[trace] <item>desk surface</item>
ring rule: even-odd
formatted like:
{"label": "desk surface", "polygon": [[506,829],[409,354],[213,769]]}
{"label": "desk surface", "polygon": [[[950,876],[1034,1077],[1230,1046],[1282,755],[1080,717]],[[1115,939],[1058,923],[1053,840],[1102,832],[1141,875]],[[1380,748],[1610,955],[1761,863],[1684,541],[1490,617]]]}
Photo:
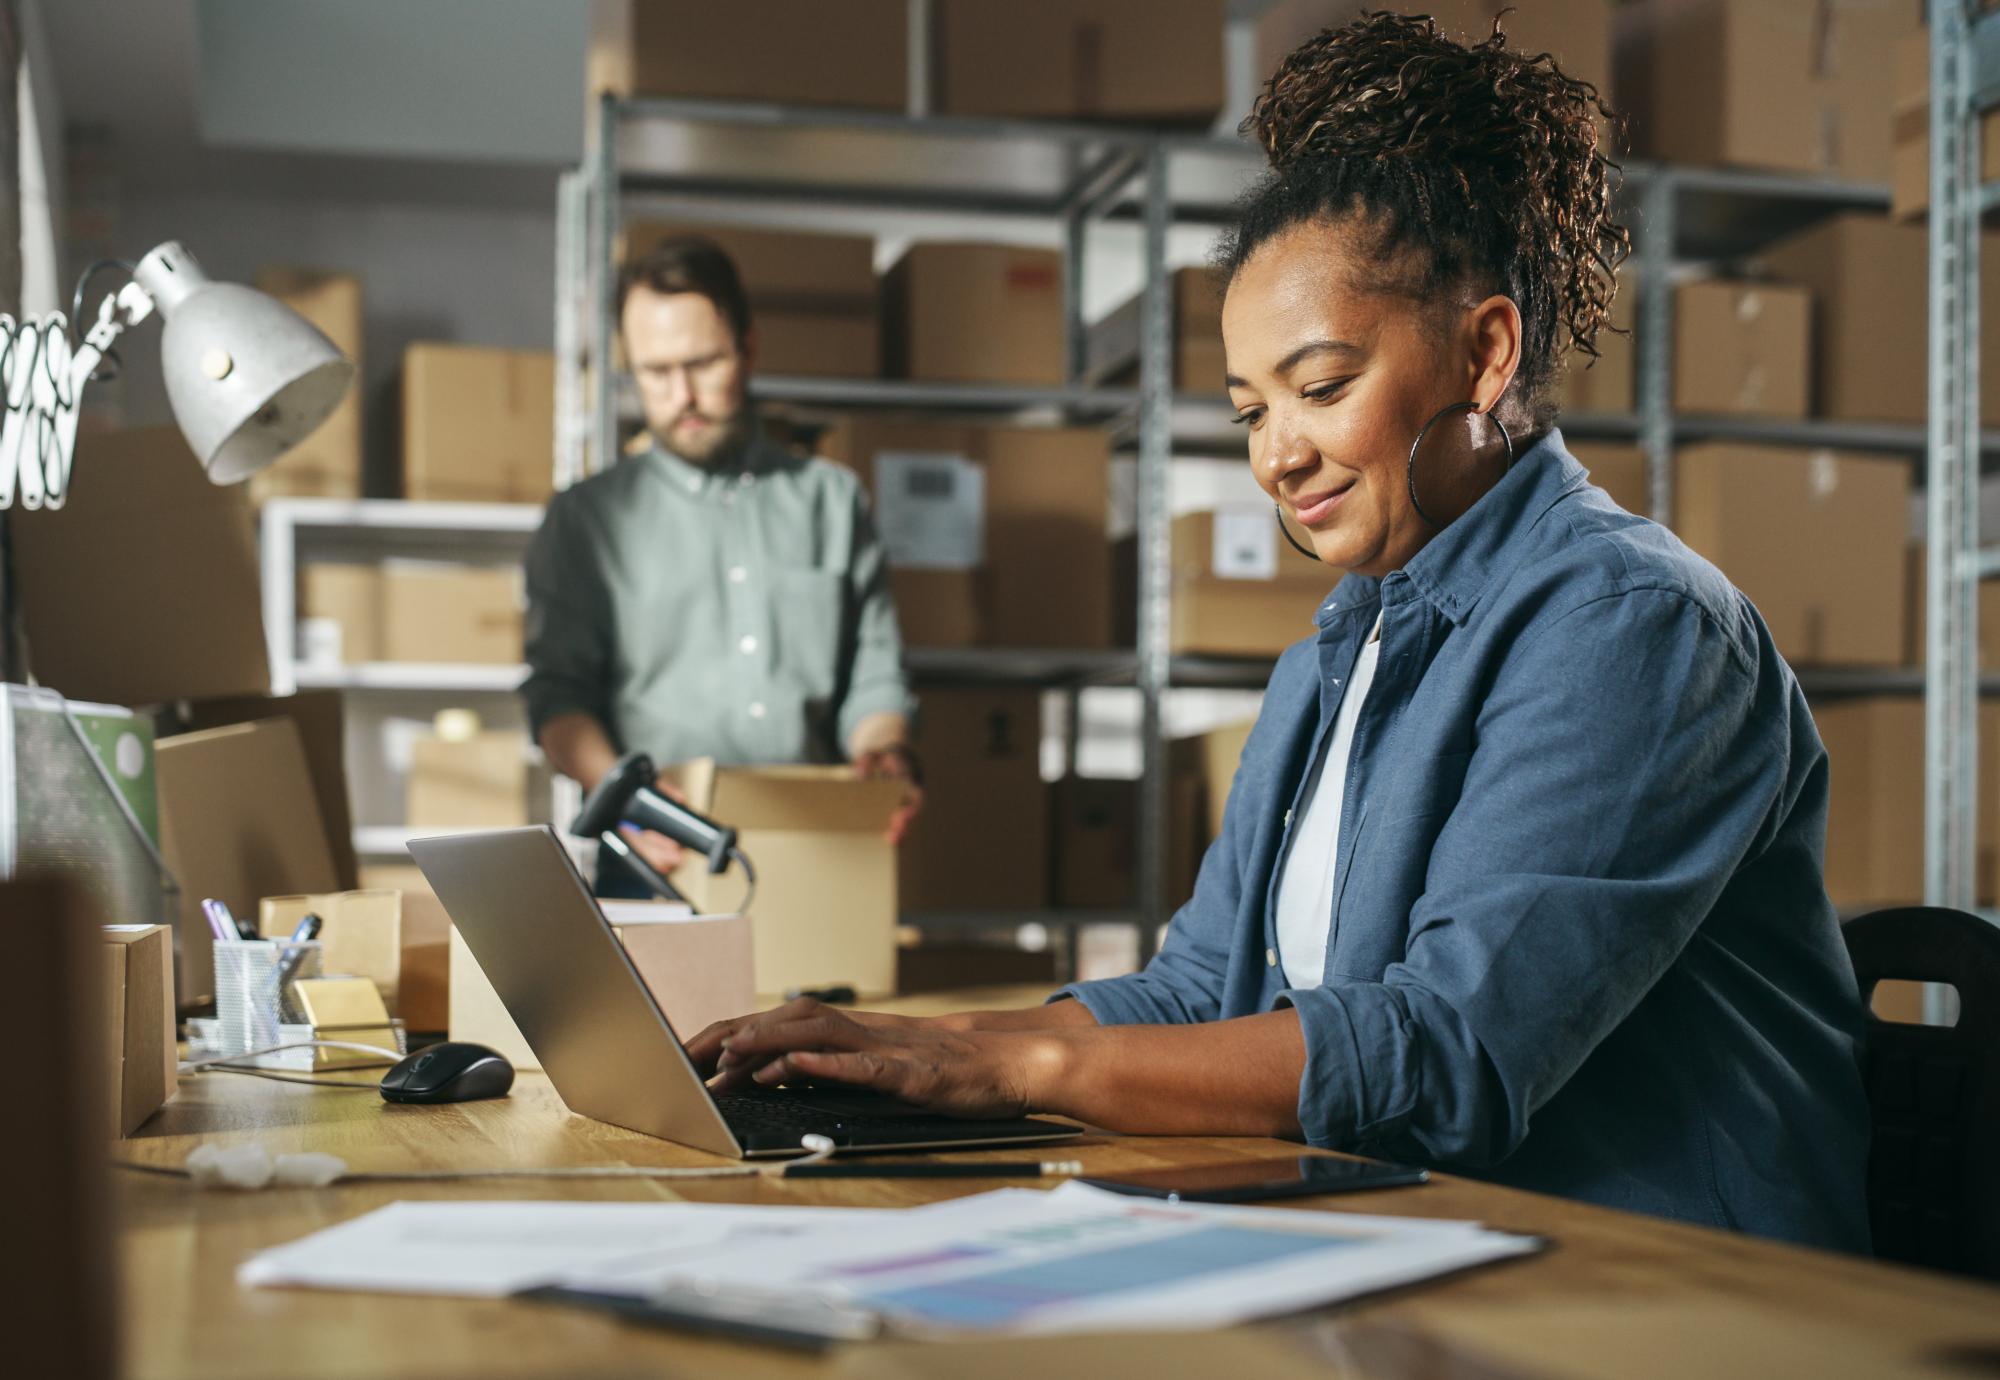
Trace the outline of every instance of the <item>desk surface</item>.
{"label": "desk surface", "polygon": [[[997,1186],[977,1181],[498,1182],[353,1186],[246,1194],[195,1191],[181,1181],[121,1173],[126,1373],[134,1377],[438,1377],[817,1376],[1092,1377],[1238,1374],[1437,1377],[1441,1380],[1526,1380],[1530,1377],[1708,1380],[1721,1376],[2000,1376],[2000,1289],[1698,1229],[1440,1175],[1426,1187],[1308,1200],[1314,1206],[1472,1220],[1553,1240],[1546,1254],[1309,1315],[1211,1334],[934,1345],[882,1343],[847,1348],[816,1358],[632,1327],[584,1312],[503,1301],[240,1289],[232,1276],[246,1256],[399,1199],[592,1199],[908,1205]],[[177,1165],[198,1141],[262,1140],[275,1151],[328,1150],[361,1169],[713,1162],[713,1157],[569,1114],[541,1076],[523,1076],[508,1099],[441,1107],[390,1107],[374,1096],[218,1074],[184,1080],[179,1094],[116,1154]],[[1091,1137],[1068,1149],[1094,1174],[1287,1153],[1292,1147],[1263,1139]],[[1019,1002],[1028,994],[995,992],[902,1002],[911,1011]],[[1035,1159],[1041,1151],[991,1152]]]}

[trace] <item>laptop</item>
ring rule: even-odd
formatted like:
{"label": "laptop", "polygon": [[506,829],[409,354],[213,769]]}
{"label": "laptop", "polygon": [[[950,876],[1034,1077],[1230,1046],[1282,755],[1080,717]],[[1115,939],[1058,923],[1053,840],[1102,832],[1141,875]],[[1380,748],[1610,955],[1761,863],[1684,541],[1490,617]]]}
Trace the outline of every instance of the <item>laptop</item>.
{"label": "laptop", "polygon": [[801,1136],[823,1134],[842,1150],[938,1149],[1052,1142],[1082,1134],[1075,1127],[1042,1119],[973,1120],[950,1117],[866,1092],[782,1088],[713,1093],[698,1075],[673,1028],[631,962],[554,829],[541,826],[411,840],[409,849],[567,1107],[580,1114],[713,1153],[744,1159],[802,1155]]}

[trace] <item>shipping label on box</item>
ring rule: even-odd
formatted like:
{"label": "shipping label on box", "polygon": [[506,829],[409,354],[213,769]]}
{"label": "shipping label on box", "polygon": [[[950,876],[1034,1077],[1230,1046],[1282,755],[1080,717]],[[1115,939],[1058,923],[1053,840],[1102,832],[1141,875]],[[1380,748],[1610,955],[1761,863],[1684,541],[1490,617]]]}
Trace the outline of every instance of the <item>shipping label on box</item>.
{"label": "shipping label on box", "polygon": [[1223,579],[1270,581],[1278,577],[1278,536],[1272,516],[1261,508],[1238,508],[1216,510],[1213,528],[1211,563],[1214,574]]}
{"label": "shipping label on box", "polygon": [[909,569],[964,570],[980,567],[985,561],[985,468],[961,454],[889,450],[876,453],[874,467],[877,522],[891,565]]}

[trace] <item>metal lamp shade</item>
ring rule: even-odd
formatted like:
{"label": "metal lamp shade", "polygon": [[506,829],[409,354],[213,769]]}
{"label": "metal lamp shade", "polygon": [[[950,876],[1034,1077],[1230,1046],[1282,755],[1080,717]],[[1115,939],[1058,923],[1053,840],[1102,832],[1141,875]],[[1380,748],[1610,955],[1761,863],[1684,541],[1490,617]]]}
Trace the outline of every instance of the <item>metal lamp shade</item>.
{"label": "metal lamp shade", "polygon": [[336,407],[352,382],[355,368],[322,333],[277,300],[244,286],[211,281],[177,241],[159,245],[136,266],[134,277],[153,299],[163,321],[161,353],[164,379],[177,424],[214,484],[235,484],[274,462],[317,428]]}

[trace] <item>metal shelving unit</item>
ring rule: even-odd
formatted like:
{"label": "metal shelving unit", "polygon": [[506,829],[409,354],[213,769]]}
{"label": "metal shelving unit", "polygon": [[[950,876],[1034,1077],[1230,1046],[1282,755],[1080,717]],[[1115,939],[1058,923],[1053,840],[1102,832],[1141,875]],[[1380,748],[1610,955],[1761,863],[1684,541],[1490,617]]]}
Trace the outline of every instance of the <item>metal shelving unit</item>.
{"label": "metal shelving unit", "polygon": [[[1167,911],[1162,893],[1166,795],[1160,702],[1168,683],[1165,604],[1168,576],[1166,481],[1171,445],[1169,311],[1164,268],[1168,217],[1164,153],[1147,135],[1114,127],[899,116],[734,103],[605,97],[584,167],[562,179],[558,211],[558,483],[596,472],[618,454],[622,427],[638,417],[628,386],[610,376],[614,329],[608,302],[621,219],[633,206],[708,220],[777,208],[837,209],[851,226],[857,216],[877,216],[892,231],[918,216],[943,217],[968,231],[1038,224],[1061,244],[1063,268],[1065,383],[1047,387],[895,380],[758,377],[752,384],[756,399],[829,411],[857,408],[968,416],[1026,424],[1103,425],[1130,443],[1138,463],[1139,628],[1135,648],[1108,652],[910,649],[908,667],[920,684],[1132,685],[1143,698],[1136,925],[1143,960]],[[1136,224],[1145,266],[1141,365],[1136,388],[1102,388],[1084,383],[1083,261],[1091,227],[1115,217]],[[1105,920],[1099,912],[1034,912],[1015,918],[1075,927]],[[906,919],[945,927],[992,924],[989,912],[975,917],[913,914]]]}
{"label": "metal shelving unit", "polygon": [[[297,575],[301,563],[320,561],[367,563],[402,557],[491,565],[518,564],[545,511],[538,505],[298,498],[268,501],[259,520],[264,624],[274,695],[305,689],[333,689],[368,698],[513,700],[527,668],[519,664],[371,662],[329,666],[298,658]],[[367,858],[402,858],[413,831],[403,827],[362,824],[355,829],[356,851]],[[550,818],[563,819],[577,806],[574,786],[557,778],[549,802]]]}
{"label": "metal shelving unit", "polygon": [[[1934,905],[1974,909],[1978,781],[1977,702],[1981,679],[1978,666],[1976,603],[1980,573],[2000,568],[2000,552],[1980,550],[1978,482],[1980,448],[1979,337],[1981,214],[1996,201],[1996,187],[1980,185],[1982,113],[2000,103],[2000,14],[1976,14],[1970,0],[1930,0],[1929,349],[1926,681],[1925,900]],[[1926,1018],[1942,1019],[1947,996],[1934,986],[1926,992]]]}

